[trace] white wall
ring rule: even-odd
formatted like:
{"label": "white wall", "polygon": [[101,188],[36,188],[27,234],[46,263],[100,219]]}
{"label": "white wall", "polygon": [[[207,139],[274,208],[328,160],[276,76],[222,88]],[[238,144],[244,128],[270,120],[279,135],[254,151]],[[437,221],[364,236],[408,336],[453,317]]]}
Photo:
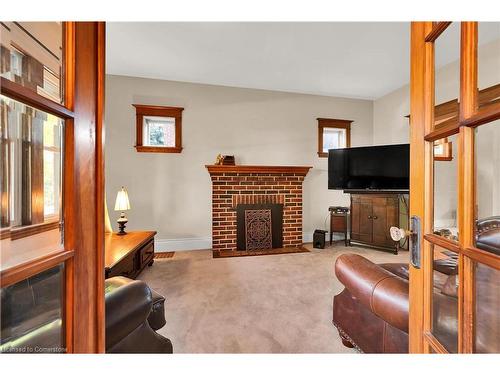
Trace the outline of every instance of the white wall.
{"label": "white wall", "polygon": [[[278,165],[313,165],[304,183],[303,230],[307,241],[315,228],[324,228],[329,205],[349,205],[349,197],[341,192],[327,190],[327,159],[317,157],[317,117],[352,119],[352,146],[371,145],[373,138],[373,102],[369,101],[207,85],[108,75],[106,81],[106,190],[111,219],[115,229],[117,214],[112,211],[117,190],[123,185],[128,189],[132,209],[128,214],[130,230],[153,229],[158,231],[158,249],[176,249],[209,248],[211,243],[211,181],[204,164],[213,164],[217,154],[235,154],[237,164]],[[184,107],[183,118],[183,150],[181,154],[136,153],[135,148],[135,115],[133,103]]]}
{"label": "white wall", "polygon": [[[500,164],[499,156],[500,140],[500,127],[498,122],[480,128],[481,135],[477,137],[478,183],[478,206],[479,218],[496,214],[500,214],[500,180],[499,176]],[[374,101],[373,136],[374,144],[401,143],[409,142],[409,121],[405,116],[409,114],[409,86],[407,85]],[[439,161],[435,163],[436,184],[435,214],[436,226],[448,227],[456,225],[457,184],[456,159],[457,143],[453,141],[454,160],[450,162],[444,161]],[[478,50],[479,71],[478,75],[479,87],[481,89],[500,83],[500,39],[481,46]],[[459,60],[443,67],[436,72],[436,104],[457,98],[459,91]]]}

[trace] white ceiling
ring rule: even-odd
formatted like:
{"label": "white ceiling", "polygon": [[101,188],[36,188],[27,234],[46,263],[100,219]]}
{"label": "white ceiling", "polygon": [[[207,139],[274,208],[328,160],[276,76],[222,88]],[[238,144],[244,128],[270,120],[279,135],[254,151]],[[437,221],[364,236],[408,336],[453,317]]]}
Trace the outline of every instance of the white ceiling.
{"label": "white ceiling", "polygon": [[[107,51],[106,72],[112,74],[201,83],[323,95],[375,99],[409,83],[409,44],[410,26],[408,22],[394,23],[387,22],[269,23],[181,23],[163,22],[159,23],[109,22],[107,26]],[[443,60],[436,63],[439,67],[458,58],[458,26],[446,31],[449,40],[449,53],[443,50]]]}

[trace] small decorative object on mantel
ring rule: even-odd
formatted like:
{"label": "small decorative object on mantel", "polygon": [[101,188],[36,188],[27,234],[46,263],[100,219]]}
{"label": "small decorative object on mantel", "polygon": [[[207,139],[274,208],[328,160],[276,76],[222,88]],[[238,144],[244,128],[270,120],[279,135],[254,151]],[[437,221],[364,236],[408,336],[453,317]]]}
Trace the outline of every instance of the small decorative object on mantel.
{"label": "small decorative object on mantel", "polygon": [[235,165],[235,159],[234,155],[224,155],[218,154],[216,160],[215,165]]}
{"label": "small decorative object on mantel", "polygon": [[119,230],[118,235],[126,235],[125,228],[126,224],[128,220],[125,215],[125,211],[130,209],[130,205],[127,190],[122,186],[121,190],[117,194],[114,211],[121,211],[121,214],[117,222],[119,226]]}

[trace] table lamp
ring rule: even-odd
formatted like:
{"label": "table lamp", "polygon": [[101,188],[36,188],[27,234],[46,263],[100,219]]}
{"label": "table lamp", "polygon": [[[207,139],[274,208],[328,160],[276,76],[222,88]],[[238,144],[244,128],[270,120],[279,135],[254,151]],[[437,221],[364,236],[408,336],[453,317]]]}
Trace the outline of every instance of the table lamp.
{"label": "table lamp", "polygon": [[118,235],[122,235],[126,234],[125,230],[125,226],[128,221],[125,215],[125,211],[130,209],[130,205],[127,190],[122,186],[121,190],[117,194],[114,211],[121,211],[121,214],[117,221],[119,228]]}

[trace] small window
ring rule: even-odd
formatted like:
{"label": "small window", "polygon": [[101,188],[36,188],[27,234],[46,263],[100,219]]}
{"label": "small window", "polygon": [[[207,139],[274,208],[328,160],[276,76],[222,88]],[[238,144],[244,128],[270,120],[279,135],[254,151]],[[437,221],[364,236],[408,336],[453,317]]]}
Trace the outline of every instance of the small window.
{"label": "small window", "polygon": [[182,149],[181,135],[182,117],[183,108],[173,107],[151,106],[134,104],[136,111],[136,150],[139,152],[153,152],[180,153]]}
{"label": "small window", "polygon": [[349,120],[333,119],[318,118],[318,157],[328,157],[328,150],[333,149],[345,148],[350,147],[350,126],[353,121]]}

